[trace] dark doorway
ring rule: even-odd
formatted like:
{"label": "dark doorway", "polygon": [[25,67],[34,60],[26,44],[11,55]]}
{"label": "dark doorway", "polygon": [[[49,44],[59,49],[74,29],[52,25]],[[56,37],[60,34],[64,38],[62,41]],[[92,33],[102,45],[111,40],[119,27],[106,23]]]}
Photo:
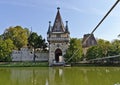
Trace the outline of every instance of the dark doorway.
{"label": "dark doorway", "polygon": [[60,49],[56,49],[55,54],[55,61],[58,62],[59,62],[59,56],[62,56],[62,51]]}

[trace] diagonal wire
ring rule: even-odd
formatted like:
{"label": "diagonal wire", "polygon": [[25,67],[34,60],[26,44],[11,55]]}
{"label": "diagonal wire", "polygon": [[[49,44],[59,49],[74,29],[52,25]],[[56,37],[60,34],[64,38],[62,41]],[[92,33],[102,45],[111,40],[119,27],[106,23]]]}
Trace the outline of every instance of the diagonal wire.
{"label": "diagonal wire", "polygon": [[[115,3],[105,15],[102,19],[96,26],[87,38],[83,41],[83,46],[86,42],[97,29],[102,23],[105,19],[115,7],[119,2],[120,0],[117,0]],[[74,56],[80,49],[79,47],[79,49],[75,51],[73,55],[66,61],[66,63],[70,61]]]}
{"label": "diagonal wire", "polygon": [[105,19],[115,7],[119,2],[120,0],[117,0],[113,6],[111,8],[102,19],[93,30],[90,34],[85,40],[83,43],[84,45],[85,43],[91,36],[102,23]]}

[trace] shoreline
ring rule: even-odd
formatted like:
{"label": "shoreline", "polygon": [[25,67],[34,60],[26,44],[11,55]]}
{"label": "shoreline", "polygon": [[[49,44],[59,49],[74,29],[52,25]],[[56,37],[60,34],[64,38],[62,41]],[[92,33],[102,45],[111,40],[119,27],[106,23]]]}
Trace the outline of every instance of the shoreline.
{"label": "shoreline", "polygon": [[[0,62],[0,67],[49,67],[49,63],[47,62],[41,62],[43,61],[39,62],[28,62],[24,61],[26,62]],[[67,65],[62,67],[120,67],[120,64],[100,64],[86,63],[72,63],[70,64],[72,65],[68,64],[70,66],[66,66],[68,65],[66,64]],[[61,67],[59,66],[51,66],[54,67]]]}
{"label": "shoreline", "polygon": [[48,65],[49,67],[48,62],[0,62],[0,67],[48,67]]}
{"label": "shoreline", "polygon": [[120,64],[107,63],[102,64],[104,63],[73,63],[72,62],[71,67],[120,67]]}

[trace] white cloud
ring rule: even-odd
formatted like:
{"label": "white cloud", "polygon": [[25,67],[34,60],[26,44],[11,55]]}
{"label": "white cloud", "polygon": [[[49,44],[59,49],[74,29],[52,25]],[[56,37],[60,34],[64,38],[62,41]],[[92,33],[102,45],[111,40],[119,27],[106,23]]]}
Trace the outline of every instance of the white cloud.
{"label": "white cloud", "polygon": [[79,12],[83,13],[84,11],[84,10],[74,6],[67,8],[78,12]]}

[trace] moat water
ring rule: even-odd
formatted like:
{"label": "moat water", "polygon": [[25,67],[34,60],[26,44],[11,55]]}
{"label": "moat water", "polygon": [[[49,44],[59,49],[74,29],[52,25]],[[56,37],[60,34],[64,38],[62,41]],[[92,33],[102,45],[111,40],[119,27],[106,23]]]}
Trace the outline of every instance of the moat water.
{"label": "moat water", "polygon": [[25,68],[0,68],[0,85],[120,85],[120,68],[118,67],[40,67],[34,68],[36,67],[31,68],[27,67],[28,68],[24,67]]}

